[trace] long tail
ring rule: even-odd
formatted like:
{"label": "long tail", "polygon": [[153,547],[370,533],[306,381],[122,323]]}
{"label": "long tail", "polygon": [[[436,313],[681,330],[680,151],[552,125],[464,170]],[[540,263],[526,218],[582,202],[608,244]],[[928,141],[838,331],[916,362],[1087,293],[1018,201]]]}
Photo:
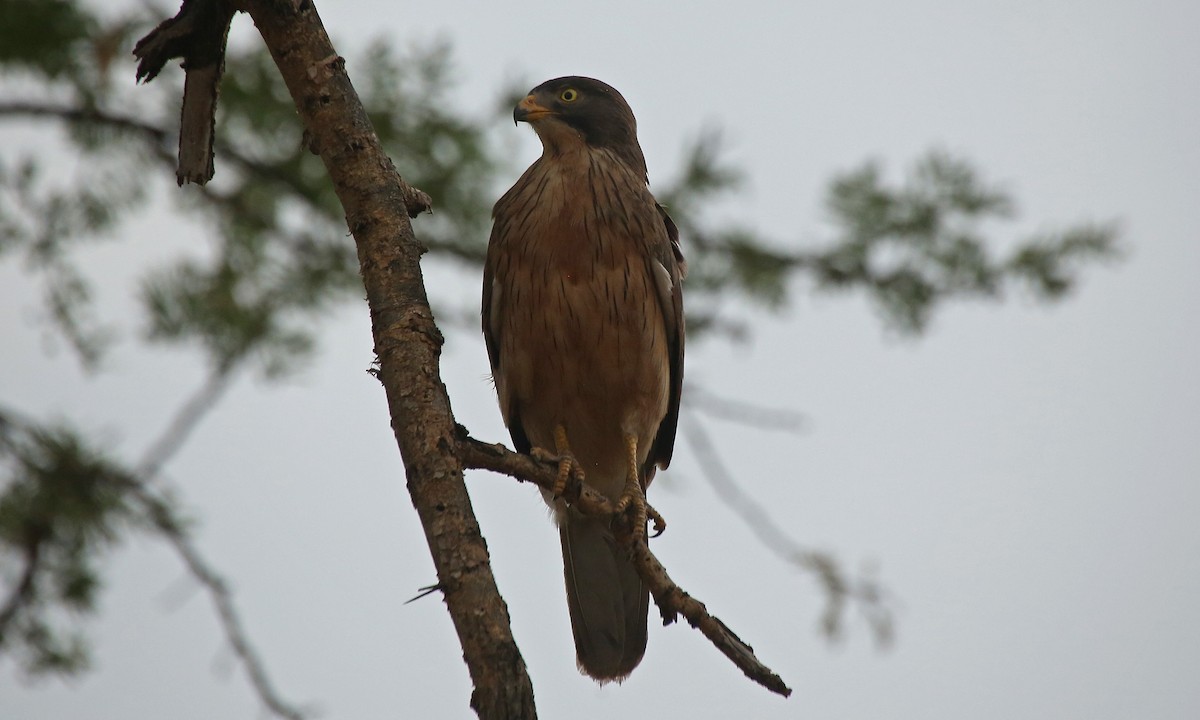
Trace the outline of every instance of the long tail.
{"label": "long tail", "polygon": [[568,602],[579,667],[588,675],[602,682],[623,679],[640,663],[646,648],[649,594],[631,563],[603,522],[568,511],[559,522]]}

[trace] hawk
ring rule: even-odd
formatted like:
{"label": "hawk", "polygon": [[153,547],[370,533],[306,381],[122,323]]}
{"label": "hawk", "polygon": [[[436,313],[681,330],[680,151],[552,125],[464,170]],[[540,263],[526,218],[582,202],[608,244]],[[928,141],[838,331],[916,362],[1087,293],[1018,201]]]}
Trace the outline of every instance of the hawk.
{"label": "hawk", "polygon": [[515,106],[514,121],[529,123],[542,141],[543,153],[496,203],[484,274],[482,324],[502,416],[518,452],[554,455],[561,461],[557,491],[544,493],[559,527],[570,616],[580,670],[601,682],[624,679],[639,663],[646,648],[649,595],[626,552],[618,545],[608,520],[583,516],[559,498],[569,472],[582,471],[587,483],[631,515],[634,534],[645,533],[647,513],[644,492],[658,468],[666,468],[671,460],[678,418],[683,371],[684,329],[681,283],[686,273],[675,224],[649,190],[646,163],[636,135],[636,119],[622,95],[604,82],[584,77],[563,77],[540,84]]}

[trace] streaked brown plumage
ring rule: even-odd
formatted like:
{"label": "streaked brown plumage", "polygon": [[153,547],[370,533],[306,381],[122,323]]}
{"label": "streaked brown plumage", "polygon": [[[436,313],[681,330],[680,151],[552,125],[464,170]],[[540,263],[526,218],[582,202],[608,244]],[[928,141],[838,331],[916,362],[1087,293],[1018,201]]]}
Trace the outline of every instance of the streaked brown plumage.
{"label": "streaked brown plumage", "polygon": [[[685,271],[674,224],[649,191],[645,160],[637,141],[634,115],[621,95],[610,86],[589,78],[565,77],[540,84],[515,108],[514,119],[531,123],[543,143],[543,154],[496,204],[484,278],[483,327],[501,411],[516,448],[523,453],[535,448],[572,455],[585,472],[587,482],[615,502],[638,504],[657,468],[669,465],[677,426],[684,344],[681,284]],[[548,497],[560,528],[569,606],[579,665],[589,675],[602,681],[624,678],[640,661],[646,646],[648,593],[606,523],[568,509],[562,501]]]}

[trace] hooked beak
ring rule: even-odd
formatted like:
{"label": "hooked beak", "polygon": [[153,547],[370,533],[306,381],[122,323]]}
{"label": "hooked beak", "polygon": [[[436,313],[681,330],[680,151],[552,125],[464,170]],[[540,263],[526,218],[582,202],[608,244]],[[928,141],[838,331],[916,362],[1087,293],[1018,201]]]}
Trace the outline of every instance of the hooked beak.
{"label": "hooked beak", "polygon": [[546,108],[538,103],[532,94],[522,99],[516,106],[513,113],[514,124],[522,121],[531,122],[548,115],[555,114],[550,109]]}

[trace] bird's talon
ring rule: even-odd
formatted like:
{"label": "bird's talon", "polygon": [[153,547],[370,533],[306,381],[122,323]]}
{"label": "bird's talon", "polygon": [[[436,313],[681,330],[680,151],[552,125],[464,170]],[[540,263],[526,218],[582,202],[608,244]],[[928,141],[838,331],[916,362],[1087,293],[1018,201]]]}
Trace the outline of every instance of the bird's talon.
{"label": "bird's talon", "polygon": [[584,481],[584,472],[582,466],[571,452],[565,430],[562,426],[558,426],[555,431],[555,441],[557,452],[553,452],[541,447],[535,447],[531,449],[529,454],[536,460],[540,462],[551,462],[559,464],[555,481],[551,489],[551,496],[556,499],[563,497],[571,489],[571,495],[578,495],[578,489]]}
{"label": "bird's talon", "polygon": [[621,497],[615,505],[615,513],[628,517],[630,524],[630,532],[632,540],[636,541],[645,536],[648,510],[644,494],[639,481],[635,477],[628,482]]}
{"label": "bird's talon", "polygon": [[649,535],[649,538],[655,538],[660,536],[666,530],[666,522],[662,515],[655,509],[647,503],[645,506],[649,519],[653,521],[654,531],[652,535]]}
{"label": "bird's talon", "polygon": [[584,479],[583,469],[573,455],[568,454],[556,455],[550,460],[558,462],[558,470],[551,492],[553,498],[561,498],[566,494],[569,488],[578,488],[582,483]]}
{"label": "bird's talon", "polygon": [[558,462],[561,458],[559,456],[541,447],[534,447],[530,449],[529,454],[532,458],[540,462]]}

